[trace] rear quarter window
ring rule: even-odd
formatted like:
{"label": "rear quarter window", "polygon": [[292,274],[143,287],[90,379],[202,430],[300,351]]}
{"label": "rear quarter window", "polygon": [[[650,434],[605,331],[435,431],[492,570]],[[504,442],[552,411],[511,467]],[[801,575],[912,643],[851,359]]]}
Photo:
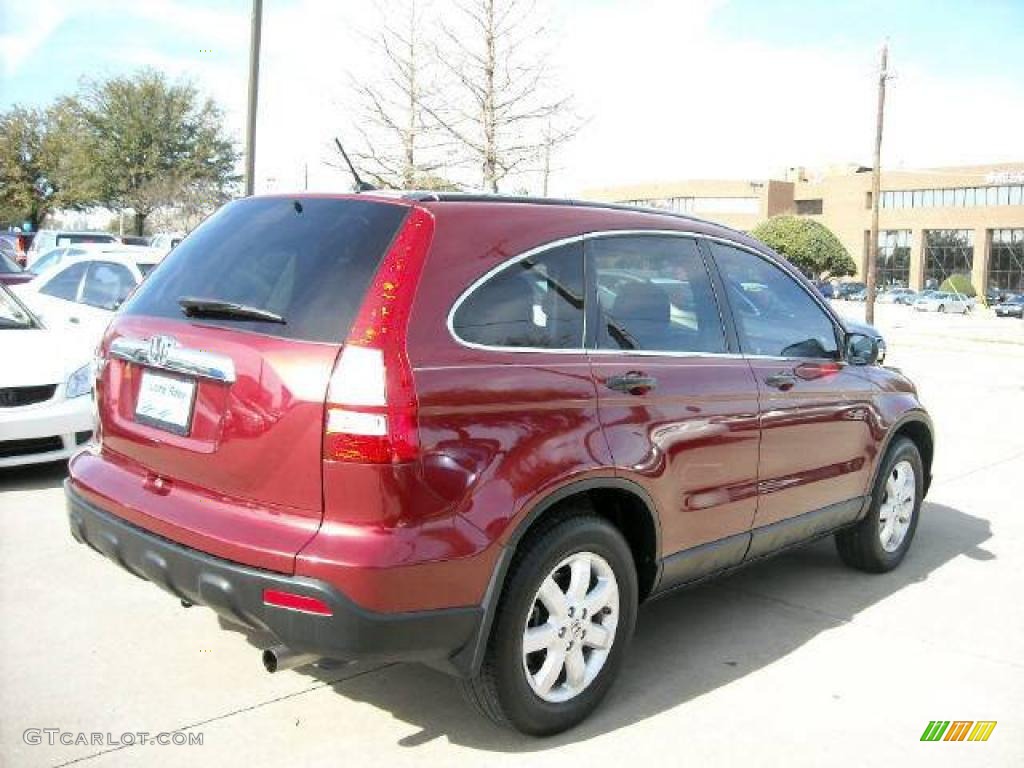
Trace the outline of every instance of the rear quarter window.
{"label": "rear quarter window", "polygon": [[372,276],[408,212],[405,206],[368,200],[276,197],[243,199],[224,206],[171,251],[157,272],[144,282],[124,307],[124,314],[183,319],[178,299],[188,297],[235,302],[272,312],[285,318],[285,324],[227,318],[202,317],[193,321],[306,341],[337,342],[345,338]]}

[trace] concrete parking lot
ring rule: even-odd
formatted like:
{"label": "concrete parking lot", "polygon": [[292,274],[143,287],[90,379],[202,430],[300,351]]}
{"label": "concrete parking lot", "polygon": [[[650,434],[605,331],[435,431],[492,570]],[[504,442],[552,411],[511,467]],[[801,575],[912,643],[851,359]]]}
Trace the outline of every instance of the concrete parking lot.
{"label": "concrete parking lot", "polygon": [[[620,681],[596,715],[576,730],[549,740],[533,740],[494,728],[465,708],[451,679],[414,665],[358,665],[266,675],[259,664],[259,639],[223,629],[211,611],[181,608],[175,600],[73,542],[66,528],[60,485],[65,471],[57,466],[0,473],[0,764],[7,766],[240,765],[476,766],[481,765],[637,765],[642,762],[769,766],[874,765],[1020,766],[1024,757],[1024,322],[986,317],[922,316],[904,307],[881,306],[876,320],[889,342],[889,362],[915,378],[938,426],[935,479],[910,556],[896,572],[875,577],[845,569],[826,540],[714,583],[651,603],[641,611],[637,636]],[[998,720],[988,742],[923,743],[918,740],[930,720]],[[202,746],[121,746],[107,742],[140,731],[202,734]],[[101,744],[27,744],[23,733],[30,728],[104,734]],[[863,313],[863,305],[839,304],[843,313]]]}

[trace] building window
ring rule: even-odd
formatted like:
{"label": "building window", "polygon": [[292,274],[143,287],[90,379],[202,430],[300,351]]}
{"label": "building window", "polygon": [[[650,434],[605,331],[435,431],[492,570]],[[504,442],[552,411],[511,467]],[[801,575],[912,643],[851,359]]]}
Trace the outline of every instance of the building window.
{"label": "building window", "polygon": [[973,265],[974,230],[926,230],[925,235],[925,287],[938,287],[952,274],[962,274],[971,277]]}
{"label": "building window", "polygon": [[[885,208],[956,207],[1024,205],[1024,185],[1002,185],[985,187],[961,187],[938,189],[908,190],[884,191],[880,193],[880,207]],[[866,207],[871,208],[870,193],[867,193]]]}
{"label": "building window", "polygon": [[989,266],[988,287],[1015,293],[1024,292],[1024,229],[999,229],[991,231]]}
{"label": "building window", "polygon": [[[909,283],[911,241],[911,230],[880,230],[878,234],[878,247],[876,265],[876,284],[880,287],[907,287]],[[870,242],[870,231],[865,236],[865,243]]]}
{"label": "building window", "polygon": [[799,200],[795,201],[796,207],[796,213],[799,215],[821,215],[823,212],[823,199],[810,199],[808,200]]}

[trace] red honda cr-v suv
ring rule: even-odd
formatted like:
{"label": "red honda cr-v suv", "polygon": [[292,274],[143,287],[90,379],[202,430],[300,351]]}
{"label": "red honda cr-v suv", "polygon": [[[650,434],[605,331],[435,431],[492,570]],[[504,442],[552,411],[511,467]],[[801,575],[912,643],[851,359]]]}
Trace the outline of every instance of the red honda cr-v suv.
{"label": "red honda cr-v suv", "polygon": [[910,546],[930,477],[933,431],[912,384],[898,372],[874,364],[874,340],[845,330],[843,323],[792,266],[746,235],[695,219],[658,212],[558,201],[426,195],[363,195],[249,198],[225,206],[178,246],[120,310],[96,357],[97,439],[73,459],[66,493],[74,537],[182,599],[276,637],[263,662],[273,671],[329,658],[421,661],[457,675],[472,702],[488,717],[536,735],[557,732],[582,720],[603,698],[623,661],[640,601],[833,532],[843,561],[865,571],[895,568]]}

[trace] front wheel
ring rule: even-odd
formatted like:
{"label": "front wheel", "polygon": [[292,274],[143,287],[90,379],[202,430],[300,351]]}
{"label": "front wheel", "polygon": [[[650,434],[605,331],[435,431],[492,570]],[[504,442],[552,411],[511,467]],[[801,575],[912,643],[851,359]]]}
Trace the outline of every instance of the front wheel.
{"label": "front wheel", "polygon": [[616,677],[634,630],[638,599],[637,574],[630,549],[618,530],[602,519],[583,514],[544,526],[522,543],[502,594],[482,668],[478,676],[462,682],[463,693],[475,708],[496,723],[538,736],[555,734],[578,724],[598,706]]}
{"label": "front wheel", "polygon": [[940,304],[937,311],[940,313],[945,313],[945,306]]}
{"label": "front wheel", "polygon": [[899,565],[909,549],[917,527],[924,490],[924,469],[919,450],[911,440],[900,437],[895,440],[885,457],[873,490],[871,505],[865,518],[855,526],[838,533],[835,538],[838,552],[844,563],[860,570],[877,573],[887,572]]}

